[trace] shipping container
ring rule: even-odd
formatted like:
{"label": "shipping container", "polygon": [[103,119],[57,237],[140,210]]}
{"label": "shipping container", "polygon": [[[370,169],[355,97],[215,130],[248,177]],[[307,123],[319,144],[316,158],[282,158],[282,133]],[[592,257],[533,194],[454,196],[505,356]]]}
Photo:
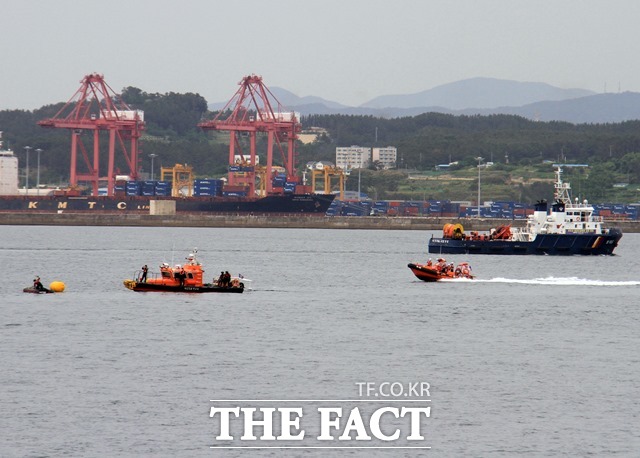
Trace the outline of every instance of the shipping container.
{"label": "shipping container", "polygon": [[232,192],[244,192],[248,191],[248,187],[244,185],[227,185],[223,187],[223,191]]}
{"label": "shipping container", "polygon": [[141,191],[141,182],[133,181],[129,181],[126,185],[126,195],[129,196],[136,196],[140,195]]}

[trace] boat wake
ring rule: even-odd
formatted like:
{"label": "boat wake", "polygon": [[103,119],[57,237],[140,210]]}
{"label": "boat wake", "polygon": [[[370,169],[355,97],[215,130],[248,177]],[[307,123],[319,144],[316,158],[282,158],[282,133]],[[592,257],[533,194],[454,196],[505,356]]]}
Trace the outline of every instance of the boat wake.
{"label": "boat wake", "polygon": [[612,281],[584,279],[576,277],[552,277],[528,279],[514,279],[499,277],[491,279],[477,279],[473,282],[498,283],[527,284],[534,285],[547,285],[570,286],[610,286],[614,287],[619,286],[640,286],[640,281]]}

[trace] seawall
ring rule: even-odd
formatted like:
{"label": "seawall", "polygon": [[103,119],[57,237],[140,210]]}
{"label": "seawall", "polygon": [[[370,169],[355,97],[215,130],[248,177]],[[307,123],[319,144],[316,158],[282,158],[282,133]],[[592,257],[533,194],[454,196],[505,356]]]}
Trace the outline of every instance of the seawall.
{"label": "seawall", "polygon": [[[0,225],[88,226],[129,226],[152,227],[184,227],[281,228],[344,229],[416,230],[442,230],[445,223],[461,223],[466,231],[485,231],[507,223],[515,227],[523,227],[525,220],[510,220],[486,218],[465,218],[453,220],[449,218],[423,217],[339,217],[290,215],[284,216],[224,215],[179,214],[175,215],[119,214],[37,213],[0,213]],[[606,223],[606,227],[618,227],[625,233],[633,233],[640,232],[640,221],[614,221]]]}

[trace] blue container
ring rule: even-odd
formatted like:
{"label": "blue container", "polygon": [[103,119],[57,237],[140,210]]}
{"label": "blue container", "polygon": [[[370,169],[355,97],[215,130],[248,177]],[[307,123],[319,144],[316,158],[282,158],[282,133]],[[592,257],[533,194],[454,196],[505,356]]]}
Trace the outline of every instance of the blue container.
{"label": "blue container", "polygon": [[244,197],[248,194],[247,193],[246,191],[241,192],[237,191],[231,191],[233,192],[228,191],[224,191],[222,194],[223,196],[234,197]]}
{"label": "blue container", "polygon": [[141,186],[140,182],[132,181],[128,181],[126,185],[126,195],[131,196],[135,196],[140,195],[141,190]]}

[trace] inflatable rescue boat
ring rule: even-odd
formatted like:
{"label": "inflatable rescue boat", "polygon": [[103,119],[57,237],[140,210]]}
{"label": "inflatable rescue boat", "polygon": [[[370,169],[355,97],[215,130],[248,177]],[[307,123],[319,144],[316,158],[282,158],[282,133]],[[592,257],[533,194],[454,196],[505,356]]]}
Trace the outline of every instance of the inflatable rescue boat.
{"label": "inflatable rescue boat", "polygon": [[460,279],[460,278],[471,279],[475,278],[471,272],[471,267],[467,262],[463,262],[454,267],[453,263],[447,264],[443,258],[439,258],[436,264],[431,264],[431,260],[426,264],[409,263],[408,266],[414,275],[419,279],[426,282],[433,282],[445,280]]}

